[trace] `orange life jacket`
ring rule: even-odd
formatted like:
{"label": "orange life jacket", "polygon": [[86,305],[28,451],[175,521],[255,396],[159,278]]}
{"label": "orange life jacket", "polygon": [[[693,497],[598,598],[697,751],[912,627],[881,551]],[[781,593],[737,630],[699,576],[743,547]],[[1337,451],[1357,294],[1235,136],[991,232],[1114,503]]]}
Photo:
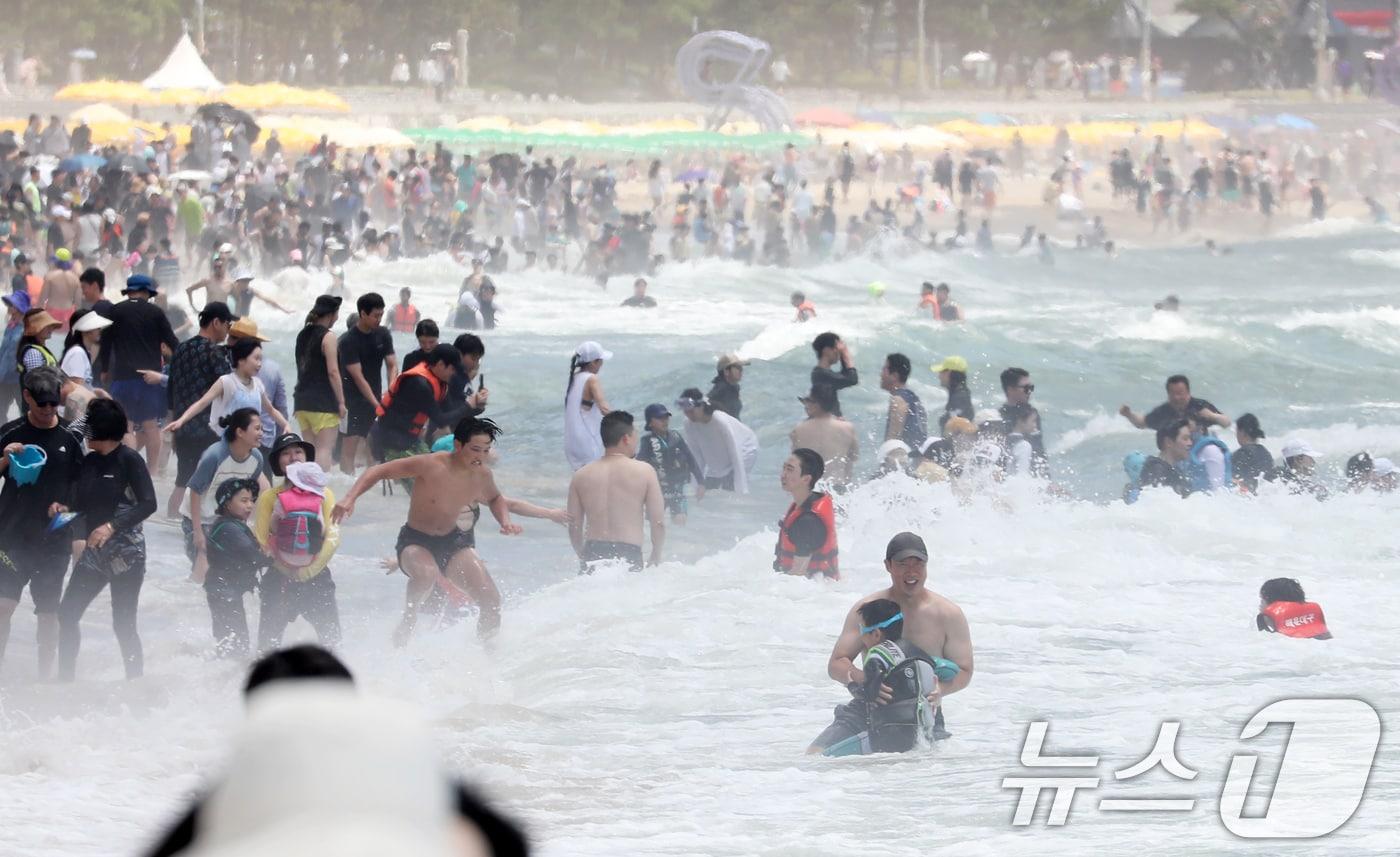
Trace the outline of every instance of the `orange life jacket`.
{"label": "orange life jacket", "polygon": [[[420,363],[411,369],[401,373],[396,377],[394,382],[384,394],[380,406],[376,408],[377,417],[383,417],[388,409],[392,406],[393,399],[404,379],[408,377],[421,377],[427,379],[432,388],[435,400],[440,403],[445,399],[446,387],[431,371],[427,363]],[[415,437],[420,436],[430,419],[427,413],[420,412],[414,415],[410,432]]]}
{"label": "orange life jacket", "polygon": [[814,491],[800,508],[797,504],[792,504],[780,525],[779,537],[775,550],[774,571],[790,572],[798,556],[796,547],[789,535],[789,530],[803,513],[809,512],[817,516],[826,527],[826,538],[820,549],[811,554],[807,569],[808,576],[820,573],[831,579],[839,579],[838,551],[833,502],[829,494]]}
{"label": "orange life jacket", "polygon": [[920,309],[927,309],[931,311],[934,320],[942,320],[942,315],[941,306],[934,295],[926,295],[921,298]]}
{"label": "orange life jacket", "polygon": [[1279,601],[1269,604],[1262,613],[1271,620],[1275,631],[1284,635],[1297,638],[1312,638],[1329,633],[1322,610],[1316,603]]}
{"label": "orange life jacket", "polygon": [[396,304],[392,316],[391,329],[395,331],[413,333],[421,317],[420,311],[413,305]]}
{"label": "orange life jacket", "polygon": [[43,306],[40,302],[43,289],[43,278],[36,274],[32,273],[25,276],[26,290],[30,298],[31,306],[36,307]]}
{"label": "orange life jacket", "polygon": [[796,307],[798,320],[804,320],[813,317],[817,315],[816,309],[813,303],[808,300],[801,303]]}

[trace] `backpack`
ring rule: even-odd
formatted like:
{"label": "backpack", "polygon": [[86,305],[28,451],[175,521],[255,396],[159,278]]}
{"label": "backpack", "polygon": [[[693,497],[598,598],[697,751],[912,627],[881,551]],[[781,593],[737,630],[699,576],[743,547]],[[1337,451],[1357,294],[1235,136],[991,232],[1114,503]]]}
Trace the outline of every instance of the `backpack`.
{"label": "backpack", "polygon": [[304,568],[312,564],[323,543],[324,524],[322,517],[323,497],[296,487],[289,487],[276,495],[273,511],[273,539],[274,551],[279,562],[291,568]]}

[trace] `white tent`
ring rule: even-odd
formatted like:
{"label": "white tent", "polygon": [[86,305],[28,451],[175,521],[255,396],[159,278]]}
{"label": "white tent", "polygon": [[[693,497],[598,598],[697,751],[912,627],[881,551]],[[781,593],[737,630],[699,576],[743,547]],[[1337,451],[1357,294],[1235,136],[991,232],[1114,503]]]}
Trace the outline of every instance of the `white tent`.
{"label": "white tent", "polygon": [[151,90],[180,89],[190,89],[207,91],[222,89],[224,85],[218,81],[202,59],[187,33],[182,36],[159,69],[143,81],[143,86]]}

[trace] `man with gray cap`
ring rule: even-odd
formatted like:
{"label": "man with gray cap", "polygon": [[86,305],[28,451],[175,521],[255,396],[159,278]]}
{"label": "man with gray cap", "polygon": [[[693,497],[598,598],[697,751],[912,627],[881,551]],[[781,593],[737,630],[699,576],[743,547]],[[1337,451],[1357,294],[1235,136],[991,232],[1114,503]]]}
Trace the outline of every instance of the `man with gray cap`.
{"label": "man with gray cap", "polygon": [[[865,686],[865,672],[855,664],[866,648],[862,640],[863,623],[860,608],[871,601],[886,599],[897,603],[903,624],[902,639],[916,646],[928,656],[952,661],[960,669],[955,678],[938,684],[927,700],[934,709],[939,707],[943,696],[962,690],[970,683],[975,667],[968,623],[962,610],[950,600],[926,587],[928,554],[923,538],[911,532],[900,532],[888,542],[884,566],[891,579],[890,587],[860,599],[847,613],[842,630],[829,659],[827,675],[844,686]],[[839,720],[809,747],[809,752],[819,752],[849,736],[837,727],[842,725]],[[889,685],[881,685],[877,705],[887,703],[891,697]]]}
{"label": "man with gray cap", "polygon": [[[47,366],[30,370],[24,378],[22,395],[28,410],[20,418],[0,428],[0,476],[5,480],[0,492],[0,661],[9,639],[10,620],[27,585],[36,609],[39,674],[41,679],[49,676],[57,649],[58,628],[57,611],[70,553],[71,532],[50,530],[50,508],[54,503],[69,505],[83,455],[83,440],[58,416],[63,380],[58,368]],[[22,483],[12,471],[11,455],[24,455],[27,446],[42,449],[47,457],[33,482]]]}
{"label": "man with gray cap", "polygon": [[740,397],[740,384],[744,370],[750,361],[742,360],[735,353],[726,353],[717,360],[717,373],[707,398],[716,410],[722,411],[737,419],[741,418],[742,403]]}

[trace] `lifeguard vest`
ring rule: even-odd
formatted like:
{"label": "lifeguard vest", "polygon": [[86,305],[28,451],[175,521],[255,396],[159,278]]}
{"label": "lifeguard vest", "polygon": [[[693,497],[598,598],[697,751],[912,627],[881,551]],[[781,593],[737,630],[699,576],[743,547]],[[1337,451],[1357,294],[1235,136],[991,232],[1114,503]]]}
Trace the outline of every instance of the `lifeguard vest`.
{"label": "lifeguard vest", "polygon": [[[398,375],[393,383],[383,396],[380,406],[376,408],[377,417],[383,417],[388,409],[392,406],[393,400],[403,380],[409,377],[421,377],[426,379],[432,387],[435,400],[440,403],[445,399],[446,387],[431,371],[428,364],[422,363]],[[427,413],[420,412],[412,417],[410,433],[415,437],[420,436],[430,419]]]}
{"label": "lifeguard vest", "polygon": [[1310,602],[1296,602],[1278,601],[1270,604],[1262,610],[1261,617],[1266,617],[1272,628],[1262,628],[1295,638],[1313,638],[1330,634],[1322,610],[1318,604]]}
{"label": "lifeguard vest", "polygon": [[792,504],[780,525],[780,531],[775,551],[774,570],[786,573],[791,571],[798,556],[796,546],[789,537],[789,530],[803,513],[809,512],[817,516],[826,527],[827,532],[825,541],[819,550],[811,554],[807,569],[808,576],[820,573],[831,579],[839,579],[838,551],[833,502],[829,494],[814,491],[800,508],[797,504]]}
{"label": "lifeguard vest", "polygon": [[805,320],[809,318],[816,317],[817,313],[815,306],[809,299],[801,303],[796,307],[798,320]]}
{"label": "lifeguard vest", "polygon": [[413,333],[421,317],[420,311],[412,304],[407,305],[397,304],[394,308],[391,324],[391,329],[400,332]]}
{"label": "lifeguard vest", "polygon": [[28,349],[37,349],[43,358],[45,366],[58,366],[58,361],[55,356],[46,346],[39,344],[30,344],[21,347],[18,352],[17,369],[19,375],[22,380],[27,371],[24,365],[23,360],[24,355]]}

